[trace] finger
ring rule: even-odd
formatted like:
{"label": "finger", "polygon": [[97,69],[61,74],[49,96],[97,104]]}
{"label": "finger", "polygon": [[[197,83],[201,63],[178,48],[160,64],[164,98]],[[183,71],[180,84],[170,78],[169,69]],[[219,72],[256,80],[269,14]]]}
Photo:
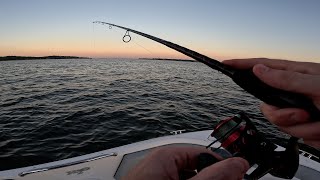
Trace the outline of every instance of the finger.
{"label": "finger", "polygon": [[198,156],[202,153],[208,153],[212,155],[216,158],[222,161],[222,157],[221,157],[217,154],[205,148],[205,147],[184,146],[182,147],[171,147],[159,148],[151,154],[157,157],[163,157],[167,158],[166,162],[167,161],[171,159],[175,163],[178,170],[191,169],[196,169],[196,167],[198,160]]}
{"label": "finger", "polygon": [[226,60],[221,63],[228,65],[229,65],[236,68],[243,69],[248,69],[253,67],[254,65],[259,64],[264,64],[270,67],[278,69],[284,69],[286,64],[291,61],[279,60],[264,58],[251,58],[249,59],[236,59]]}
{"label": "finger", "polygon": [[273,69],[261,64],[258,64],[253,67],[253,71],[256,76],[261,80],[267,84],[273,87],[284,90],[303,94],[307,95],[311,95],[315,93],[320,91],[320,86],[315,86],[315,84],[320,84],[320,78],[314,75],[304,74],[296,72],[280,70]]}
{"label": "finger", "polygon": [[297,137],[302,138],[309,141],[314,140],[320,141],[320,130],[319,132],[320,126],[320,122],[309,122],[311,123],[307,123],[299,125],[284,127],[279,127],[279,129],[293,136]]}
{"label": "finger", "polygon": [[271,68],[281,70],[285,70],[303,73],[304,74],[316,74],[314,75],[320,74],[319,69],[320,69],[320,65],[319,63],[307,62],[299,62],[284,60],[275,59],[261,58],[253,58],[249,59],[238,59],[226,60],[221,63],[240,69],[249,69],[258,64],[263,64]]}
{"label": "finger", "polygon": [[278,126],[282,126],[286,127],[287,126],[291,126],[295,125],[309,122],[309,113],[304,110],[295,108],[289,108],[281,109],[264,103],[262,104],[261,104],[260,108],[264,116],[272,123]]}
{"label": "finger", "polygon": [[210,166],[204,169],[195,176],[189,180],[213,180],[211,179],[218,180],[235,180],[242,179],[247,171],[250,167],[248,162],[244,159],[238,157],[232,158],[231,158],[221,161]]}
{"label": "finger", "polygon": [[202,153],[209,153],[218,159],[223,159],[219,155],[209,150],[204,147],[186,146],[182,146],[178,147],[170,146],[172,147],[163,147],[157,148],[150,153],[132,169],[129,172],[124,179],[138,179],[141,177],[142,179],[150,176],[154,176],[159,179],[163,178],[166,179],[170,177],[178,178],[178,172],[188,169],[196,169],[198,159],[198,155]]}
{"label": "finger", "polygon": [[318,140],[304,140],[304,143],[315,148],[320,149],[320,141]]}

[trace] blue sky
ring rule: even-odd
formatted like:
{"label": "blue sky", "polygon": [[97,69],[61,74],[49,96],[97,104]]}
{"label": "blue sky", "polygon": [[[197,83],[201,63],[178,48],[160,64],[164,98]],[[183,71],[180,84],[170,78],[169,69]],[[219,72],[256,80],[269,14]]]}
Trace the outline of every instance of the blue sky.
{"label": "blue sky", "polygon": [[303,61],[313,61],[320,62],[320,19],[320,1],[314,0],[267,0],[263,1],[253,0],[227,0],[223,1],[213,0],[163,0],[159,1],[143,0],[136,1],[122,0],[25,0],[0,0],[0,56],[11,55],[75,55],[97,57],[140,57],[155,56],[184,58],[182,55],[141,37],[133,36],[134,43],[123,44],[121,39],[124,31],[102,27],[98,25],[92,25],[91,21],[100,20],[125,26],[142,31],[196,50],[211,57],[219,59],[255,57],[263,57],[289,59]]}

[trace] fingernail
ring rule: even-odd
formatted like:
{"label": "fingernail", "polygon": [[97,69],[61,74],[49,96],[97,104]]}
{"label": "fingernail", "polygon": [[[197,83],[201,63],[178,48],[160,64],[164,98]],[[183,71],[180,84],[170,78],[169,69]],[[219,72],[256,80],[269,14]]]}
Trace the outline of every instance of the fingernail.
{"label": "fingernail", "polygon": [[259,64],[254,67],[257,73],[262,74],[263,74],[269,71],[270,69],[270,68],[262,64]]}

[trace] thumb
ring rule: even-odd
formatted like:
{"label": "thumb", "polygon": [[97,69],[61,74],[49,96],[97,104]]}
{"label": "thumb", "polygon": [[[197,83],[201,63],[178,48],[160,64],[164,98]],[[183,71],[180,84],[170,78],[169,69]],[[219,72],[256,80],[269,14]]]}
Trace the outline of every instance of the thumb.
{"label": "thumb", "polygon": [[273,87],[284,90],[303,94],[310,96],[311,96],[316,92],[320,91],[320,89],[315,89],[315,84],[319,84],[320,82],[319,78],[318,78],[314,75],[307,74],[303,74],[298,72],[282,70],[274,69],[268,67],[262,64],[258,64],[253,67],[253,71],[256,76],[261,80],[267,84]]}
{"label": "thumb", "polygon": [[213,180],[211,179],[218,180],[235,180],[242,179],[249,168],[249,164],[245,159],[237,157],[233,157],[235,158],[229,158],[227,159],[214,164],[204,169],[195,176],[189,180]]}

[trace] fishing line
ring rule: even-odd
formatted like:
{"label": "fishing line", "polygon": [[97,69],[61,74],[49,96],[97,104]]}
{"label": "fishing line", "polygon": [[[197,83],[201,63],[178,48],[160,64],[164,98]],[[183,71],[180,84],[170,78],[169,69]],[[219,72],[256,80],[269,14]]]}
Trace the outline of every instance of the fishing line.
{"label": "fishing line", "polygon": [[[122,39],[124,41],[122,42],[129,43],[130,41],[132,42],[143,49],[150,53],[152,55],[154,55],[154,53],[149,50],[137,42],[131,38],[131,34],[130,36],[128,29]],[[121,34],[120,33],[120,32],[117,31],[117,33]],[[110,25],[109,28],[110,30]],[[125,39],[128,38],[130,39]],[[111,27],[112,29],[112,26]]]}
{"label": "fishing line", "polygon": [[92,44],[94,51],[96,49],[96,45],[95,34],[95,27],[93,23],[92,29],[93,33],[92,38]]}
{"label": "fishing line", "polygon": [[141,45],[134,41],[132,42],[134,43],[147,51],[151,54],[154,55],[151,51]]}
{"label": "fishing line", "polygon": [[[133,39],[129,33],[131,31],[127,30],[123,36],[122,41],[125,43],[133,42],[135,44],[146,51],[152,55],[154,55],[154,53],[145,47],[140,44],[135,40]],[[109,30],[112,30],[113,28],[112,24],[111,26],[110,24],[108,27]],[[116,32],[117,32],[117,33],[122,35],[123,34],[118,31],[114,31]],[[93,23],[93,27],[95,24],[96,23]]]}

